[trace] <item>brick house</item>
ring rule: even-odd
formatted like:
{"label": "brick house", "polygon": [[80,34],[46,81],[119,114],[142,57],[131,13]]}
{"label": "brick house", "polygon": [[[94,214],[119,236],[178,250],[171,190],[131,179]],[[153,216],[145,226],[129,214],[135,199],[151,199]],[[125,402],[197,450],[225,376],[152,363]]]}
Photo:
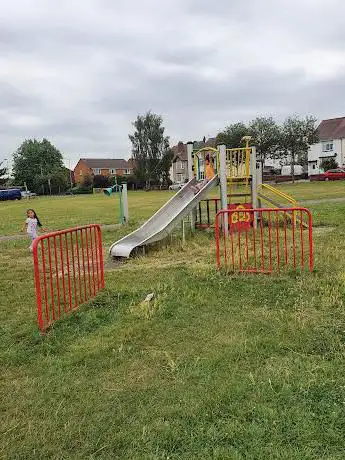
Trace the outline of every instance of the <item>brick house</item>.
{"label": "brick house", "polygon": [[100,175],[108,177],[113,176],[124,176],[133,174],[133,162],[122,159],[111,159],[81,158],[78,162],[74,169],[74,176],[76,184],[79,184],[83,182],[85,177],[88,176],[93,177],[97,175]]}
{"label": "brick house", "polygon": [[[170,172],[170,178],[173,183],[183,183],[188,181],[188,170],[187,149],[187,145],[180,141],[179,143],[172,148],[174,155]],[[200,149],[206,147],[210,147],[215,148],[216,144],[216,138],[211,138],[206,141],[198,141],[194,142],[194,149]]]}

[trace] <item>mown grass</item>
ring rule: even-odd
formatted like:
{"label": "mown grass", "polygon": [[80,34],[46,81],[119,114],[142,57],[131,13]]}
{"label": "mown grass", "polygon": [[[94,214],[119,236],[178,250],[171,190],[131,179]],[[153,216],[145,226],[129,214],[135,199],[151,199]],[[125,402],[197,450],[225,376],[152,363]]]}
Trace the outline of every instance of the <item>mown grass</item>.
{"label": "mown grass", "polygon": [[332,181],[330,182],[301,182],[303,183],[296,182],[295,184],[289,183],[276,185],[279,189],[289,194],[299,201],[306,200],[311,200],[333,198],[345,198],[345,181]]}
{"label": "mown grass", "polygon": [[[90,195],[67,197],[40,197],[34,200],[22,200],[18,202],[0,202],[0,235],[9,235],[18,233],[25,218],[26,209],[33,206],[44,224],[50,230],[54,230],[92,223],[110,224],[119,223],[118,197],[106,197],[100,193],[96,195]],[[288,193],[298,200],[340,198],[345,198],[345,181],[336,181],[332,182],[320,182],[288,184],[277,185],[278,188]],[[157,210],[175,193],[168,191],[157,191],[153,192],[129,192],[129,204],[130,220],[134,227],[151,216],[153,211]],[[211,190],[210,196],[215,197],[219,196],[217,190]],[[233,192],[241,193],[242,189],[234,187]],[[235,198],[233,202],[242,202],[242,198]]]}
{"label": "mown grass", "polygon": [[[1,218],[0,227],[0,235],[8,235],[18,233],[25,219],[26,211],[29,208],[34,208],[45,226],[50,230],[57,230],[80,225],[84,225],[92,223],[105,224],[112,224],[119,223],[119,200],[118,196],[107,197],[101,194],[94,195],[81,195],[62,197],[41,197],[31,200],[24,200],[0,203],[0,214]],[[172,196],[174,192],[166,191],[159,191],[155,192],[129,192],[128,197],[131,222],[135,225],[138,223],[138,219],[142,220],[150,217],[153,211],[157,210]]]}
{"label": "mown grass", "polygon": [[[271,276],[221,276],[215,271],[213,234],[197,232],[183,247],[177,237],[171,244],[163,244],[141,257],[106,272],[107,289],[90,304],[68,319],[57,324],[44,338],[36,331],[31,259],[25,240],[1,242],[0,301],[2,378],[1,383],[2,419],[1,458],[22,459],[295,459],[344,459],[345,399],[344,355],[345,329],[344,301],[345,289],[344,264],[345,249],[340,243],[345,235],[345,203],[312,206],[315,222],[319,227],[314,234],[317,272],[296,276],[286,274]],[[126,230],[103,231],[105,249]],[[156,296],[150,305],[143,304],[142,300],[151,292]]]}

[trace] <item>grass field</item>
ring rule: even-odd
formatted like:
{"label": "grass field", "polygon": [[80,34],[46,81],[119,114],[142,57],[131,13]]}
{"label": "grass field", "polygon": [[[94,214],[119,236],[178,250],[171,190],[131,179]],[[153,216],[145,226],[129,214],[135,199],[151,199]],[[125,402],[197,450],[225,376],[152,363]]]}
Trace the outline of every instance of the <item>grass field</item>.
{"label": "grass field", "polygon": [[[85,306],[74,316],[58,324],[43,338],[37,333],[31,255],[27,252],[27,240],[2,241],[0,274],[1,368],[1,458],[8,459],[276,459],[343,459],[345,448],[344,434],[345,424],[345,315],[344,311],[345,283],[344,268],[345,202],[311,206],[316,227],[314,234],[317,270],[314,274],[262,276],[221,276],[215,271],[213,235],[198,232],[183,247],[177,239],[152,251],[144,258],[138,258],[106,272],[106,288],[91,305]],[[93,222],[114,223],[112,198],[88,197],[32,200],[46,226],[52,229]],[[138,193],[130,195],[131,228],[145,219],[169,197],[169,192]],[[1,234],[16,233],[27,203],[1,203]],[[311,184],[299,185],[295,197],[312,198],[341,196],[341,187],[336,183],[318,185],[314,193]],[[109,245],[129,229],[103,231],[105,253]],[[140,302],[150,292],[155,292],[155,301],[148,309]]]}
{"label": "grass field", "polygon": [[[67,197],[41,197],[35,200],[14,202],[0,202],[0,235],[9,235],[18,233],[25,218],[25,212],[28,207],[33,207],[37,212],[45,226],[52,230],[56,230],[90,223],[111,224],[119,222],[118,198],[104,196],[99,194],[92,196],[88,195]],[[345,198],[345,181],[340,181],[328,182],[302,183],[278,185],[279,189],[290,194],[297,200],[308,200],[334,198]],[[155,192],[129,192],[129,206],[131,223],[134,227],[152,215],[153,210],[157,210],[162,205],[172,196],[174,192],[166,191],[159,191]],[[217,191],[211,191],[209,196],[217,196]]]}

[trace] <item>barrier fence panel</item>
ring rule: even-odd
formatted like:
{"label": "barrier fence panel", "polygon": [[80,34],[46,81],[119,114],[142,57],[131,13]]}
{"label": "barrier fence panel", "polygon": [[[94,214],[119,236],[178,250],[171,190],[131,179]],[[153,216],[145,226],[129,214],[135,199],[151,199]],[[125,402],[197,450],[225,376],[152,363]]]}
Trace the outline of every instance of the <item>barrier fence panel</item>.
{"label": "barrier fence panel", "polygon": [[314,266],[312,228],[312,216],[307,208],[294,208],[223,210],[219,211],[216,217],[215,233],[216,237],[216,253],[218,269],[228,272],[269,273],[285,270],[306,270],[313,271]]}
{"label": "barrier fence panel", "polygon": [[88,225],[88,226],[69,229],[39,236],[34,242],[33,249],[35,286],[37,305],[38,324],[41,331],[44,331],[55,321],[76,309],[82,304],[94,297],[104,286],[104,271],[102,241],[101,229],[99,225]]}

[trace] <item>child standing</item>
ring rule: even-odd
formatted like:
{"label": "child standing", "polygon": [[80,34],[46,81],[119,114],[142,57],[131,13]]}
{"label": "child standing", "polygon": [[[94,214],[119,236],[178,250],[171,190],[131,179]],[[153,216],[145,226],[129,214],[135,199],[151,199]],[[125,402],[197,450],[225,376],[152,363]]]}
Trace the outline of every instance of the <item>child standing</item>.
{"label": "child standing", "polygon": [[211,163],[208,154],[205,160],[205,179],[197,184],[197,185],[192,187],[192,189],[195,193],[195,194],[199,192],[207,183],[215,177],[215,173],[213,165]]}
{"label": "child standing", "polygon": [[38,237],[38,227],[42,227],[42,225],[36,213],[33,209],[28,209],[26,213],[27,214],[27,218],[24,223],[22,229],[23,232],[26,229],[27,234],[31,237],[31,244],[29,248],[31,252],[32,251],[33,245],[34,240]]}

